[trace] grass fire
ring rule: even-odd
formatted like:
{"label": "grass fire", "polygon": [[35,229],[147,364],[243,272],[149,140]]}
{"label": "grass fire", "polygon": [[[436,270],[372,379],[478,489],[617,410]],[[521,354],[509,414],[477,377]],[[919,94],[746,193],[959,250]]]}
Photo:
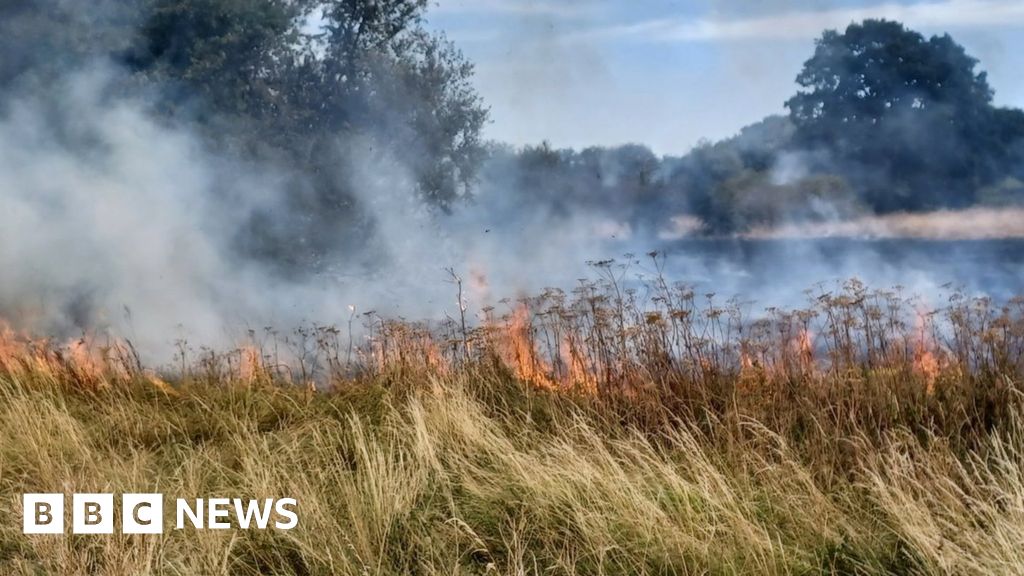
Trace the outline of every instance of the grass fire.
{"label": "grass fire", "polygon": [[5,332],[0,350],[5,516],[14,516],[15,493],[26,485],[45,493],[156,486],[182,496],[242,492],[258,498],[297,494],[300,527],[280,536],[195,533],[148,539],[107,537],[93,542],[28,539],[8,527],[2,532],[8,572],[55,571],[74,565],[105,573],[325,573],[491,571],[520,574],[542,566],[584,572],[649,573],[663,570],[768,573],[1001,573],[1020,565],[1019,470],[1024,453],[1019,417],[1024,398],[1017,384],[1024,373],[1024,300],[1000,303],[953,294],[940,309],[924,310],[916,299],[850,282],[841,292],[813,294],[806,307],[748,319],[740,306],[696,295],[689,287],[659,280],[641,291],[599,281],[506,303],[507,312],[484,311],[487,321],[465,330],[455,319],[435,325],[390,321],[368,313],[360,342],[350,343],[334,327],[314,326],[224,352],[204,350],[160,371],[141,366],[129,343],[80,339],[62,345]]}
{"label": "grass fire", "polygon": [[1017,0],[850,0],[684,3],[512,0],[0,0],[0,574],[307,575],[1024,574],[1024,83],[1018,73],[1024,13]]}

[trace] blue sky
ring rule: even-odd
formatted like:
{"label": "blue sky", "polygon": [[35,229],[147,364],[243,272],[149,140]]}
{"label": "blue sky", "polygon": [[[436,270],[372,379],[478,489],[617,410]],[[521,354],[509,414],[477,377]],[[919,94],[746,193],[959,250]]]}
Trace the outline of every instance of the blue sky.
{"label": "blue sky", "polygon": [[950,32],[988,70],[998,104],[1024,107],[1024,0],[830,0],[431,0],[430,26],[444,31],[477,66],[476,85],[493,111],[487,136],[519,145],[547,140],[558,146],[612,145],[630,142],[645,143],[661,154],[680,154],[703,138],[723,138],[769,114],[783,112],[782,104],[796,89],[793,79],[813,50],[813,40],[824,28],[841,28],[852,21],[870,17],[891,17],[927,34]]}

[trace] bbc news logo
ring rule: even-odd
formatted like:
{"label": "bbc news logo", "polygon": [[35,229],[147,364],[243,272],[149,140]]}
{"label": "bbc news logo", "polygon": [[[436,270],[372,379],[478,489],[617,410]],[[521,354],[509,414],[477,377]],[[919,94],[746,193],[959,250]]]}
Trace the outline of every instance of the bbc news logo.
{"label": "bbc news logo", "polygon": [[[230,529],[236,526],[242,530],[255,529],[264,530],[270,527],[280,530],[290,530],[298,526],[297,501],[293,498],[249,500],[235,498],[175,499],[175,530],[182,530],[191,527],[197,529]],[[73,494],[71,500],[71,533],[76,534],[114,534],[115,519],[120,516],[120,531],[125,534],[163,534],[165,525],[163,494],[123,494],[116,508],[114,494],[100,493]],[[23,533],[28,534],[65,534],[65,495],[58,493],[23,494]]]}

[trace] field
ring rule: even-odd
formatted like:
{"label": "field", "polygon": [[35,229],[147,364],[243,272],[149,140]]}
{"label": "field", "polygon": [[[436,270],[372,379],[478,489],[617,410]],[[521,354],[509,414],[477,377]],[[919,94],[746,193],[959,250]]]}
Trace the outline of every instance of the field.
{"label": "field", "polygon": [[[311,326],[288,334],[256,334],[241,348],[219,354],[180,343],[177,365],[154,371],[143,366],[128,343],[92,337],[60,344],[7,333],[0,348],[0,573],[14,574],[1024,574],[1024,434],[1020,385],[1024,367],[1024,300],[997,303],[955,295],[940,306],[851,282],[838,293],[810,292],[806,309],[752,314],[740,303],[723,303],[654,277],[643,289],[624,286],[611,263],[597,263],[602,279],[567,294],[555,291],[429,326],[360,315],[340,327]],[[167,530],[162,536],[24,536],[20,529],[22,492],[161,492],[170,497],[296,497],[300,522],[295,531]]]}

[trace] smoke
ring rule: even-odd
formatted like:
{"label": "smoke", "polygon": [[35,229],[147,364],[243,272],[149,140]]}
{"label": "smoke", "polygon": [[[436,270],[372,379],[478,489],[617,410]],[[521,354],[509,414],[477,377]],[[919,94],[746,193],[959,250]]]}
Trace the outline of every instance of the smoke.
{"label": "smoke", "polygon": [[213,149],[209,141],[181,126],[168,126],[152,117],[145,100],[117,95],[118,70],[98,63],[63,78],[45,99],[32,92],[9,100],[0,118],[0,188],[5,196],[0,228],[0,316],[16,328],[32,334],[70,338],[89,330],[129,338],[149,361],[169,362],[177,340],[213,347],[233,346],[269,326],[287,330],[305,323],[339,324],[350,316],[350,309],[412,319],[438,319],[457,314],[456,292],[444,270],[450,267],[485,288],[472,294],[474,310],[505,296],[523,295],[547,285],[570,285],[585,272],[585,260],[605,255],[597,246],[610,236],[627,235],[613,220],[585,215],[567,218],[517,205],[512,190],[482,196],[481,201],[446,217],[427,207],[415,192],[416,182],[399,157],[368,138],[347,138],[337,171],[372,225],[365,228],[361,242],[326,252],[316,274],[283,274],[273,263],[252,255],[247,244],[259,241],[252,222],[275,226],[275,218],[295,228],[294,239],[323,230],[302,231],[288,198],[294,174]]}
{"label": "smoke", "polygon": [[[473,204],[443,217],[428,209],[412,192],[416,184],[398,159],[368,142],[350,141],[345,173],[374,224],[363,250],[336,255],[318,275],[287,277],[237,247],[255,213],[287,213],[284,186],[290,175],[212,150],[207,142],[185,129],[164,126],[149,115],[144,102],[109,95],[115,71],[99,66],[76,73],[54,88],[54,99],[14,98],[0,119],[0,186],[6,199],[0,220],[0,309],[8,322],[31,333],[70,336],[89,329],[130,338],[149,360],[167,362],[178,339],[214,346],[231,346],[268,325],[287,329],[306,322],[337,323],[349,317],[349,306],[394,317],[437,319],[458,313],[454,290],[443,269],[453,266],[467,281],[471,310],[551,286],[569,288],[588,273],[586,261],[625,255],[660,248],[668,253],[670,276],[725,296],[742,295],[763,304],[801,305],[801,289],[858,275],[878,286],[905,285],[920,293],[939,294],[942,284],[987,268],[978,278],[1001,286],[1020,274],[1020,263],[987,258],[985,250],[961,257],[959,269],[935,258],[935,247],[825,240],[793,242],[756,239],[846,234],[928,238],[956,237],[949,227],[959,224],[963,238],[1021,236],[1020,212],[977,211],[864,219],[826,227],[762,229],[747,239],[678,240],[636,228],[598,208],[559,210],[549,203],[525,203],[512,174],[496,175]],[[700,223],[686,216],[675,218],[680,235],[700,229]],[[652,273],[649,263],[634,263],[628,277]],[[985,234],[969,234],[973,225]]]}
{"label": "smoke", "polygon": [[[5,271],[0,289],[0,306],[16,325],[43,333],[65,333],[73,329],[100,326],[145,330],[137,335],[145,345],[173,333],[173,328],[186,317],[196,333],[208,336],[218,329],[212,303],[222,300],[244,304],[246,294],[237,300],[224,298],[233,288],[225,283],[241,274],[223,253],[223,238],[209,194],[214,179],[206,169],[201,145],[186,134],[158,127],[138,107],[126,102],[110,103],[102,95],[109,77],[104,71],[77,74],[54,88],[59,97],[53,103],[27,98],[13,100],[0,123],[0,169],[5,208],[0,219],[0,266]],[[145,315],[131,321],[131,310]]]}
{"label": "smoke", "polygon": [[[446,214],[428,206],[419,193],[415,163],[423,160],[416,145],[381,146],[378,134],[347,133],[325,147],[332,151],[320,174],[306,174],[272,156],[236,154],[187,122],[174,122],[152,112],[159,86],[125,91],[127,71],[95,58],[47,84],[30,83],[3,100],[0,117],[0,318],[27,333],[67,338],[88,330],[129,338],[148,362],[168,362],[179,340],[217,348],[230,347],[268,326],[287,330],[305,323],[337,324],[371,309],[384,316],[434,320],[457,315],[461,305],[445,270],[452,267],[466,282],[470,311],[553,286],[568,289],[591,273],[586,262],[618,257],[629,279],[654,273],[652,265],[633,255],[659,249],[667,254],[668,276],[709,292],[757,301],[757,307],[803,304],[802,290],[824,281],[831,286],[855,275],[879,288],[899,284],[934,297],[952,280],[984,294],[1005,295],[1015,290],[1024,274],[1024,250],[1007,238],[1024,238],[1021,210],[986,210],[878,217],[859,216],[842,189],[824,180],[803,189],[824,160],[806,152],[782,152],[793,130],[784,119],[772,118],[726,143],[701,149],[685,158],[659,158],[641,146],[579,151],[493,149],[473,201]],[[331,179],[352,196],[359,218],[331,220],[297,198],[313,178]],[[748,211],[780,210],[775,220],[746,232],[717,233],[717,222],[693,212],[700,200],[721,211]],[[281,242],[316,264],[303,271],[283,266],[268,255],[279,252]],[[952,239],[1001,240],[992,245],[951,243]],[[751,200],[730,196],[741,184]],[[585,80],[592,68],[574,70]]]}
{"label": "smoke", "polygon": [[270,326],[292,327],[304,321],[330,321],[342,318],[351,303],[363,310],[383,305],[382,313],[428,314],[426,301],[437,300],[442,263],[454,264],[421,206],[410,200],[412,185],[395,162],[382,169],[388,159],[364,157],[357,163],[365,169],[350,174],[378,225],[373,240],[389,258],[369,265],[361,253],[339,257],[325,273],[288,279],[258,259],[244,257],[238,246],[255,214],[285,214],[289,211],[282,188],[289,175],[212,150],[207,142],[183,129],[163,126],[148,115],[144,102],[110,96],[115,70],[96,65],[73,74],[54,87],[51,101],[29,95],[11,100],[0,118],[0,186],[5,197],[0,216],[0,307],[6,320],[29,333],[67,336],[89,329],[129,337],[147,356],[165,359],[177,338],[212,346],[240,341],[248,330]]}

